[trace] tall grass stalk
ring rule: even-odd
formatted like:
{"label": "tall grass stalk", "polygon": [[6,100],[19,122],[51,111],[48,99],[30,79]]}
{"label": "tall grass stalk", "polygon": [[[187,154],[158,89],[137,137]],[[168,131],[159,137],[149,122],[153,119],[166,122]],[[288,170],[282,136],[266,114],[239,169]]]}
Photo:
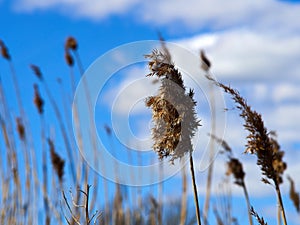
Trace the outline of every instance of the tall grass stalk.
{"label": "tall grass stalk", "polygon": [[65,126],[63,122],[63,118],[60,111],[58,106],[52,95],[52,94],[47,84],[43,78],[40,70],[39,67],[38,67],[34,65],[30,65],[31,68],[36,76],[40,78],[39,79],[41,82],[46,92],[46,93],[51,105],[52,105],[53,109],[58,121],[60,129],[61,130],[64,142],[68,156],[68,157],[70,164],[71,173],[72,179],[74,184],[76,184],[76,173],[74,165],[74,156],[73,152],[71,148],[70,142],[66,131]]}
{"label": "tall grass stalk", "polygon": [[200,225],[201,225],[201,218],[200,214],[199,201],[198,197],[196,181],[194,169],[194,166],[192,154],[191,152],[189,157],[190,161],[190,169],[192,180],[193,191],[194,195],[194,199],[195,203],[196,211],[197,224]]}
{"label": "tall grass stalk", "polygon": [[144,56],[149,59],[148,63],[150,72],[147,76],[157,76],[161,81],[161,85],[158,94],[155,96],[151,96],[146,99],[146,106],[152,109],[152,119],[155,125],[152,131],[152,135],[154,142],[153,149],[158,155],[159,159],[171,157],[170,161],[174,164],[174,160],[183,158],[187,154],[189,158],[194,194],[196,213],[198,225],[201,224],[199,204],[194,167],[192,154],[193,150],[191,139],[200,124],[196,117],[195,107],[196,103],[193,98],[194,94],[193,90],[190,90],[187,94],[181,74],[170,61],[170,56],[164,52],[154,50],[151,54]]}
{"label": "tall grass stalk", "polygon": [[[98,148],[97,143],[97,132],[93,123],[94,120],[91,118],[94,118],[93,111],[90,94],[89,91],[89,87],[87,82],[85,78],[83,77],[84,73],[84,68],[78,50],[78,45],[77,40],[73,37],[68,37],[65,43],[65,51],[68,52],[72,51],[74,53],[76,61],[80,75],[83,80],[84,89],[85,97],[87,101],[88,105],[88,109],[90,125],[90,135],[92,138],[92,143],[94,158],[94,162],[96,165],[99,164],[99,155],[97,151]],[[94,198],[93,198],[91,203],[90,204],[92,209],[94,207],[97,197],[98,193],[98,189],[96,188],[94,192]],[[85,177],[87,178],[89,173],[89,169],[84,165],[86,164],[82,164],[83,168],[85,172]],[[93,186],[97,187],[99,182],[97,176],[94,176]],[[87,180],[85,180],[85,185],[87,185]],[[102,182],[106,182],[105,178]],[[73,64],[69,66],[72,68]]]}
{"label": "tall grass stalk", "polygon": [[183,161],[181,162],[182,164],[181,174],[182,178],[182,187],[181,204],[180,221],[180,225],[185,225],[187,218],[187,181],[186,166]]}
{"label": "tall grass stalk", "polygon": [[240,117],[244,119],[244,128],[250,133],[247,137],[246,153],[255,154],[257,157],[257,165],[259,165],[261,169],[263,177],[262,181],[268,184],[272,181],[274,185],[276,192],[279,205],[281,212],[284,225],[287,225],[286,217],[279,186],[283,182],[282,175],[286,168],[286,163],[282,160],[284,153],[281,149],[279,145],[274,137],[274,132],[268,132],[263,120],[260,114],[250,108],[245,99],[241,96],[237,90],[232,89],[232,88],[214,80],[211,76],[206,76],[210,80],[230,95],[236,104],[237,109],[241,111]]}
{"label": "tall grass stalk", "polygon": [[[210,165],[209,166],[207,175],[206,192],[204,207],[203,214],[203,219],[205,224],[207,224],[207,220],[209,211],[210,203],[212,181],[214,162],[214,158],[215,150],[214,141],[210,140],[209,145],[210,152],[209,155],[209,161]],[[209,84],[209,99],[211,115],[211,133],[214,135],[216,132],[216,109],[214,92],[214,88],[213,84]],[[211,67],[211,63],[210,62],[207,58],[203,50],[201,50],[200,53],[201,64],[201,68],[205,71],[206,74],[209,74],[209,71]]]}

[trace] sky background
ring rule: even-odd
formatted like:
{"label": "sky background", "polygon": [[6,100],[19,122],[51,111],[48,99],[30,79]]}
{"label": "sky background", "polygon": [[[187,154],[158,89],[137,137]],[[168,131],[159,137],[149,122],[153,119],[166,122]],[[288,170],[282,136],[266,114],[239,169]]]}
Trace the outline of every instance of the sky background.
{"label": "sky background", "polygon": [[[46,80],[53,92],[60,93],[61,89],[56,80],[61,77],[67,98],[72,98],[69,77],[69,70],[64,61],[64,42],[69,35],[73,36],[79,41],[79,51],[84,67],[88,68],[98,57],[110,50],[126,43],[147,40],[158,40],[157,32],[161,33],[165,40],[176,43],[198,56],[200,49],[204,49],[212,63],[211,71],[218,80],[239,90],[253,108],[261,113],[268,129],[276,131],[281,148],[286,151],[284,159],[289,164],[286,173],[295,178],[296,190],[300,189],[299,163],[300,155],[300,87],[300,24],[299,20],[300,10],[300,1],[260,0],[227,1],[215,0],[210,1],[190,0],[141,1],[135,0],[88,1],[76,0],[0,0],[0,38],[8,47],[15,66],[21,88],[21,93],[29,118],[36,118],[36,112],[32,105],[33,91],[32,85],[37,82],[28,65],[32,63],[40,66]],[[125,95],[131,97],[121,99],[114,112],[128,118],[133,134],[148,141],[150,137],[150,111],[144,107],[141,98],[138,102],[134,97],[141,91],[152,93],[155,88],[151,85],[144,85],[141,89],[125,87],[147,74],[145,64],[138,64],[125,69],[114,76],[107,83],[97,102],[95,118],[98,122],[99,136],[104,135],[103,124],[113,125],[110,117],[112,104],[120,90],[127,91]],[[234,150],[234,155],[243,161],[246,173],[246,180],[255,208],[274,225],[276,220],[276,200],[272,187],[261,184],[259,168],[255,165],[255,156],[243,155],[246,133],[242,127],[242,120],[238,118],[238,112],[229,109],[226,113],[224,138]],[[202,173],[201,160],[201,145],[207,147],[207,134],[211,130],[209,106],[206,93],[196,91],[197,111],[202,124],[197,137],[199,141],[199,150],[195,152],[199,181],[206,179],[206,173]],[[11,90],[12,82],[9,76],[9,69],[4,60],[0,60],[0,74],[7,93],[11,100],[10,107],[13,114],[18,115],[15,97]],[[292,225],[299,224],[299,217],[288,198],[288,181],[281,188],[286,193],[284,201],[287,208],[287,217]],[[218,184],[224,173],[224,157],[218,156],[215,162],[215,181],[213,191],[217,194]],[[233,186],[234,201],[241,202],[242,191],[237,187]],[[56,126],[55,118],[46,104],[45,110],[50,121]],[[174,62],[185,65],[186,59],[174,56]],[[224,95],[227,108],[231,109],[233,105],[228,97]],[[55,95],[59,104],[63,105],[63,98]],[[137,101],[136,106],[127,111],[133,101]],[[200,185],[200,194],[204,195],[205,187]],[[193,87],[193,82],[187,80],[185,85]],[[121,145],[120,140],[116,137],[116,146]],[[221,104],[218,113],[223,114]],[[241,224],[246,219],[240,216]],[[176,189],[171,189],[170,193],[176,193]],[[166,182],[177,183],[176,179]],[[240,208],[236,207],[236,213],[240,212]],[[199,76],[203,74],[199,69]]]}

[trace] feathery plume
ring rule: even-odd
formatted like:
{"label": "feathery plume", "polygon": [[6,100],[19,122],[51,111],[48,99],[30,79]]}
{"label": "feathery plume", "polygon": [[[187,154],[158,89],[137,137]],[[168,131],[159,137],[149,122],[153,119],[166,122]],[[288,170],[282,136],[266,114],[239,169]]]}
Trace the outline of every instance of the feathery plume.
{"label": "feathery plume", "polygon": [[244,127],[249,133],[248,137],[247,135],[246,153],[255,154],[257,157],[257,165],[259,165],[261,169],[263,177],[262,181],[265,183],[270,183],[271,180],[274,183],[278,199],[279,206],[282,214],[283,221],[285,225],[287,224],[285,212],[282,200],[281,193],[279,186],[283,181],[282,176],[287,166],[285,162],[284,163],[282,159],[284,154],[275,138],[275,132],[268,132],[261,115],[251,108],[247,103],[245,99],[241,96],[237,90],[232,89],[232,88],[214,80],[211,76],[207,74],[206,77],[213,82],[227,93],[231,95],[231,97],[236,104],[236,108],[241,111],[240,117],[244,119]]}
{"label": "feathery plume", "polygon": [[155,126],[152,130],[152,133],[154,142],[153,149],[157,152],[160,159],[170,156],[171,158],[171,162],[178,158],[182,158],[185,154],[185,153],[192,152],[192,146],[191,139],[200,124],[196,117],[195,107],[196,103],[193,99],[194,93],[191,89],[188,94],[185,93],[186,89],[184,86],[181,73],[176,69],[174,65],[169,63],[169,58],[163,53],[155,49],[150,55],[145,56],[150,59],[149,64],[150,73],[146,76],[156,76],[161,80],[161,84],[158,95],[149,97],[146,100],[146,106],[151,108],[153,113],[152,118]]}

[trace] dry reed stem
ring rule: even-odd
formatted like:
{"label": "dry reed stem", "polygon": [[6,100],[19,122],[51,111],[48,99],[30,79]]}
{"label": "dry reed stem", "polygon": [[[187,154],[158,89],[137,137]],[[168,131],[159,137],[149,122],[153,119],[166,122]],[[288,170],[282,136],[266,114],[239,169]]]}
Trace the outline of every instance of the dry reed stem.
{"label": "dry reed stem", "polygon": [[112,220],[113,224],[117,225],[118,224],[124,224],[124,217],[123,204],[124,198],[122,194],[120,184],[116,183],[115,186],[116,186],[115,190],[115,194],[113,203],[112,214]]}
{"label": "dry reed stem", "polygon": [[[203,214],[204,222],[206,225],[208,216],[210,203],[211,190],[214,162],[213,157],[214,159],[215,150],[214,141],[210,141],[209,146],[210,151],[209,156],[210,165],[208,169],[207,179],[206,188],[206,193],[204,207]],[[209,99],[211,110],[211,133],[214,134],[216,133],[216,109],[214,91],[214,87],[211,83],[209,86]],[[207,57],[206,57],[205,53],[202,49],[200,52],[201,64],[201,68],[208,74],[211,67],[211,64]]]}
{"label": "dry reed stem", "polygon": [[25,128],[20,118],[16,118],[17,127],[17,131],[19,135],[19,137],[21,141],[21,148],[24,156],[25,162],[25,193],[26,193],[23,205],[24,213],[24,224],[32,224],[32,207],[30,207],[30,203],[32,196],[32,179],[31,181],[32,175],[32,167],[30,157],[30,149],[28,144],[26,135]]}
{"label": "dry reed stem", "polygon": [[7,162],[9,167],[8,167],[11,173],[9,177],[13,177],[12,178],[14,184],[13,187],[14,188],[10,191],[13,192],[13,198],[12,202],[15,203],[11,208],[13,216],[17,215],[21,215],[23,211],[22,207],[23,201],[20,178],[18,162],[16,145],[16,141],[14,137],[11,115],[8,110],[7,103],[3,90],[2,84],[0,78],[0,95],[3,108],[4,117],[5,121],[1,119],[1,126],[4,139],[4,143],[6,147],[7,151]]}
{"label": "dry reed stem", "polygon": [[[7,154],[7,158],[8,168],[13,168],[14,168],[14,164],[17,162],[11,161],[16,158],[12,156],[15,155],[13,148],[12,150],[11,148],[10,139],[7,130],[7,124],[1,117],[1,124],[2,132],[4,137],[6,148],[8,149]],[[5,219],[5,215],[7,215],[7,210],[11,209],[10,208],[7,201],[9,197],[9,182],[5,182],[4,184],[8,184],[3,186],[4,204],[9,209],[4,210],[5,207],[3,207],[3,209],[1,213],[1,220],[3,223],[4,224]],[[10,119],[10,117],[8,113],[7,112],[6,101],[5,96],[3,92],[2,86],[2,82],[0,87],[1,89],[1,101],[3,104],[4,108],[4,112],[6,115],[6,119]],[[5,59],[6,51],[7,51],[3,46],[2,49],[2,54]],[[18,181],[14,179],[15,185],[19,184],[18,183]],[[18,205],[17,200],[19,199],[17,198],[15,199],[14,200],[17,205]],[[1,40],[0,43],[1,45]],[[13,169],[12,170],[13,173]]]}
{"label": "dry reed stem", "polygon": [[187,180],[186,167],[182,160],[182,167],[181,171],[182,175],[182,187],[181,204],[180,221],[180,225],[185,225],[187,216]]}
{"label": "dry reed stem", "polygon": [[[109,190],[107,182],[103,178],[103,183],[105,195],[106,196],[105,201],[105,224],[108,225],[109,221],[109,208],[110,210],[108,196]],[[108,138],[110,147],[113,153],[115,152],[112,137],[111,139],[112,132],[111,128],[107,125],[104,125],[104,129]],[[106,170],[106,167],[104,163],[101,163],[102,169],[104,172],[105,174]],[[115,174],[117,174],[117,169],[116,165],[113,165],[113,169]],[[116,186],[116,191],[118,187],[117,188],[117,183]],[[114,222],[114,219],[113,220]]]}
{"label": "dry reed stem", "polygon": [[243,189],[247,205],[248,210],[248,214],[249,224],[252,225],[253,223],[252,218],[250,214],[251,207],[250,202],[249,195],[245,184],[244,181],[242,187]]}
{"label": "dry reed stem", "polygon": [[246,152],[257,156],[257,165],[259,165],[261,169],[263,177],[263,182],[270,183],[269,180],[273,181],[277,195],[278,202],[280,207],[284,225],[288,224],[287,223],[286,217],[279,186],[282,182],[282,175],[286,168],[286,163],[282,160],[284,153],[277,142],[274,137],[274,132],[268,132],[265,126],[260,114],[250,108],[245,99],[241,96],[237,90],[232,89],[232,88],[214,80],[211,76],[207,75],[207,78],[217,85],[227,93],[231,95],[232,98],[236,104],[236,108],[241,111],[240,117],[244,119],[244,128],[250,133],[247,137]]}
{"label": "dry reed stem", "polygon": [[[94,156],[95,164],[98,164],[98,159],[99,155],[97,153],[97,148],[98,150],[97,143],[96,139],[97,141],[96,133],[97,133],[92,123],[93,114],[93,109],[90,95],[87,82],[86,83],[86,79],[83,79],[83,80],[85,95],[88,105],[88,109],[90,121],[90,127],[94,129],[90,129],[92,139],[92,143]],[[78,67],[81,77],[82,77],[84,73],[84,69],[78,50],[78,45],[77,40],[73,37],[68,37],[65,44],[65,49],[68,53],[70,49],[71,50],[73,51]],[[91,203],[92,208],[95,204],[96,198],[97,200],[98,190],[96,189],[95,188],[94,197]],[[89,168],[84,166],[86,165],[82,163],[83,169],[86,173],[85,178],[86,176],[85,185],[87,185],[88,169]],[[95,175],[94,178],[94,186],[97,187],[98,185],[98,179]],[[104,180],[103,178],[103,182],[106,182],[105,178]]]}
{"label": "dry reed stem", "polygon": [[[41,132],[42,148],[42,172],[43,180],[42,187],[44,195],[43,196],[44,208],[46,216],[45,221],[45,223],[49,221],[50,219],[49,200],[48,195],[49,197],[48,182],[48,166],[47,159],[46,142],[46,134],[45,136],[46,130],[45,122],[42,111],[43,112],[42,108],[41,108],[37,106],[38,112],[39,110],[41,128]],[[35,91],[37,91],[37,87],[36,86]]]}
{"label": "dry reed stem", "polygon": [[[163,182],[160,182],[158,185],[158,199],[157,220],[158,225],[162,225],[162,220],[163,204],[163,195],[164,187]],[[164,171],[164,166],[162,162],[159,166],[159,172],[160,180],[162,180],[162,178]]]}
{"label": "dry reed stem", "polygon": [[[76,182],[78,182],[82,179],[85,179],[84,183],[87,184],[87,171],[86,171],[84,162],[82,157],[80,153],[77,159],[76,166],[77,164],[76,173]],[[75,123],[74,124],[77,132],[75,133],[77,142],[79,149],[83,149],[82,136],[79,128],[80,126],[79,120],[78,117],[78,110],[76,102],[73,103],[74,115],[74,119]],[[72,97],[75,93],[75,86],[76,86],[75,82],[75,78],[74,71],[72,66],[70,66],[71,88],[72,86]],[[80,200],[80,192],[77,192],[76,198],[76,202]],[[67,125],[69,128],[69,130],[73,130],[71,128],[71,124],[68,119],[67,120]],[[76,144],[72,142],[71,141],[72,148],[76,150]],[[67,114],[67,110],[65,107],[65,111],[66,119],[67,117],[68,118]],[[68,106],[72,106],[72,103],[69,104],[66,102],[65,106],[70,105]],[[63,88],[61,88],[62,90],[62,96],[66,96],[63,93]],[[78,212],[78,208],[76,208],[76,213]]]}
{"label": "dry reed stem", "polygon": [[216,207],[214,207],[213,210],[215,217],[217,221],[217,225],[224,225],[224,224],[220,216]]}
{"label": "dry reed stem", "polygon": [[199,204],[197,188],[195,175],[194,170],[193,159],[191,151],[190,153],[190,166],[192,181],[193,191],[194,195],[194,199],[195,203],[196,211],[197,224],[200,225],[201,225],[201,220]]}
{"label": "dry reed stem", "polygon": [[[63,138],[67,152],[69,161],[70,162],[71,172],[72,178],[74,183],[76,183],[76,173],[74,167],[74,157],[69,140],[67,134],[63,121],[61,114],[57,105],[49,89],[47,83],[42,79],[42,75],[40,81],[41,81],[43,85],[47,95],[54,110],[54,112],[58,120],[60,129],[62,133]],[[33,69],[33,65],[29,66],[32,68],[34,73],[37,75],[35,69]],[[34,67],[38,68],[37,66]]]}
{"label": "dry reed stem", "polygon": [[191,139],[200,124],[196,117],[195,107],[196,103],[193,98],[194,93],[191,89],[187,95],[185,92],[186,90],[182,78],[181,73],[176,69],[174,65],[170,63],[170,59],[167,54],[154,49],[151,54],[144,56],[149,59],[148,63],[150,72],[147,76],[157,76],[161,81],[161,86],[158,95],[149,97],[146,101],[146,106],[152,109],[152,119],[155,125],[152,131],[152,137],[154,141],[153,149],[158,155],[159,159],[171,157],[170,161],[173,163],[175,159],[180,159],[187,154],[189,155],[191,173],[193,184],[194,196],[196,211],[197,221],[199,225],[201,224],[198,195],[195,178],[193,160],[192,154],[193,150]]}
{"label": "dry reed stem", "polygon": [[[19,95],[19,93],[17,93],[18,106],[19,106],[21,113],[21,117],[19,117],[19,124],[22,124],[24,128],[23,131],[18,125],[18,132],[22,141],[23,154],[25,155],[25,159],[27,178],[26,177],[27,197],[29,201],[31,195],[31,191],[33,194],[32,201],[35,202],[35,199],[36,201],[39,190],[39,181],[37,177],[37,168],[38,168],[36,159],[35,154],[35,150],[33,144],[33,139],[29,121],[27,115],[24,110],[23,107],[22,101]],[[10,62],[11,72],[12,70],[13,76],[14,77],[16,77],[14,68],[12,62]],[[34,215],[29,214],[28,219],[28,223],[31,224],[32,218]],[[37,207],[36,204],[33,204],[32,209],[32,213],[34,213],[35,212]],[[31,190],[31,178],[33,178],[34,188],[34,190]],[[15,80],[14,82],[14,86],[18,88],[18,84],[16,80],[17,79],[13,78]],[[24,136],[21,134],[22,132]]]}
{"label": "dry reed stem", "polygon": [[[62,81],[57,80],[57,81],[60,86],[61,91],[60,91],[62,102],[63,100],[63,109],[66,122],[67,130],[70,131],[72,131],[72,127],[72,121],[69,120],[69,114],[70,106],[72,106],[70,95],[69,97],[64,90],[63,86]],[[77,177],[76,180],[79,181],[81,176],[82,175],[80,171],[81,165],[83,162],[80,156],[78,157],[76,157],[77,162],[76,163],[77,167],[77,171],[76,173]],[[76,149],[77,145],[76,144],[73,140],[73,137],[72,132],[71,133],[71,134],[69,133],[70,136],[69,136],[71,147],[72,149]],[[80,142],[81,142],[81,138],[77,136],[78,144],[78,146],[82,146]],[[76,121],[76,114],[74,117],[74,121]]]}
{"label": "dry reed stem", "polygon": [[221,190],[221,195],[219,198],[219,204],[222,215],[222,220],[224,224],[231,224],[233,219],[232,214],[232,199],[231,186],[228,178],[226,177],[219,185],[218,189]]}
{"label": "dry reed stem", "polygon": [[[67,198],[65,195],[64,191],[62,191],[64,201],[71,216],[72,221],[78,225],[85,224],[85,225],[89,225],[93,223],[95,225],[100,219],[102,215],[102,213],[97,211],[97,209],[91,216],[90,213],[89,201],[90,199],[90,189],[91,185],[86,185],[86,191],[80,190],[77,191],[84,195],[84,199],[85,199],[83,204],[78,204],[78,203],[74,201],[73,196],[71,190],[70,193],[72,200],[72,206],[79,209],[83,209],[83,213],[79,214],[80,215],[75,215]],[[72,223],[70,221],[64,213],[64,217],[69,225]]]}
{"label": "dry reed stem", "polygon": [[[20,113],[20,120],[22,119],[26,122],[24,123],[28,125],[26,116],[22,102],[20,91],[14,66],[9,53],[8,49],[2,40],[0,40],[0,44],[1,52],[2,57],[8,61],[12,79],[13,81],[14,89],[16,94],[18,106]],[[21,203],[21,205],[23,204],[21,187],[17,186],[18,192],[18,199]],[[13,173],[16,180],[20,184],[19,172],[17,167],[16,167]],[[29,179],[29,169],[27,164],[26,174],[25,175],[27,178],[27,183],[30,182]],[[16,151],[15,149],[13,153],[12,154],[13,158],[17,163]],[[28,153],[27,151],[23,151],[24,157],[28,159]],[[25,131],[24,129],[24,133],[25,135]],[[24,140],[26,140],[25,138],[24,136]],[[27,143],[27,142],[28,141],[24,142]],[[15,165],[17,165],[16,162]]]}
{"label": "dry reed stem", "polygon": [[245,172],[244,172],[242,163],[236,158],[233,158],[232,150],[226,141],[219,138],[213,135],[210,136],[219,143],[220,143],[224,150],[228,155],[229,160],[227,163],[227,168],[226,175],[230,175],[233,174],[235,181],[234,183],[243,188],[243,193],[244,191],[245,198],[247,205],[249,224],[252,225],[253,223],[252,218],[250,212],[251,206],[249,197],[244,178],[245,176]]}
{"label": "dry reed stem", "polygon": [[[74,60],[72,54],[71,56],[71,51],[75,52],[76,55],[77,53],[78,45],[77,40],[73,37],[69,37],[66,39],[65,46],[65,58],[66,62],[70,69],[72,93],[75,94],[75,80],[73,68],[74,64]],[[84,179],[84,184],[87,185],[88,180],[88,176],[89,170],[83,162],[81,155],[79,155],[79,157],[77,165],[77,171],[79,171],[77,174],[77,180],[78,182],[81,178]],[[78,128],[76,133],[78,144],[80,149],[82,149],[82,137],[80,132]],[[79,129],[80,125],[78,121],[78,110],[76,106],[75,107],[75,117],[74,115],[75,120],[75,124]],[[96,189],[95,198],[93,198],[93,202],[91,203],[91,207],[93,207],[95,203],[95,200],[97,195],[97,191]],[[98,181],[95,177],[94,182],[94,186],[98,187]],[[79,200],[80,196],[78,191],[77,194],[76,199]],[[83,74],[83,70],[80,66],[80,74],[82,75]],[[79,54],[75,56],[78,57],[76,61],[80,60],[79,55]],[[81,165],[81,169],[80,171],[80,167]],[[81,62],[80,62],[80,64],[81,67]],[[95,145],[94,142],[93,145]]]}

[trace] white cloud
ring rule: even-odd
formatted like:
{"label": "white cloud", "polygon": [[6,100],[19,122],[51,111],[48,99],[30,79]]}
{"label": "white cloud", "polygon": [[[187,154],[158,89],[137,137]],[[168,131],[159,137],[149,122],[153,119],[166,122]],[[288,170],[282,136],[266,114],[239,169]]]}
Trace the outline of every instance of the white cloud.
{"label": "white cloud", "polygon": [[138,66],[133,66],[127,69],[122,75],[125,79],[114,84],[113,88],[110,88],[107,92],[103,93],[103,100],[109,108],[110,108],[116,113],[120,115],[139,114],[144,113],[146,109],[144,101],[146,97],[151,96],[158,87],[157,84],[151,82],[155,79],[150,78],[146,78],[147,71],[144,67]]}
{"label": "white cloud", "polygon": [[225,2],[220,0],[213,0],[208,3],[208,2],[196,0],[183,1],[179,0],[171,0],[163,1],[155,0],[147,3],[144,7],[152,10],[144,10],[144,17],[146,21],[150,21],[162,25],[169,24],[176,21],[182,23],[186,26],[195,27],[207,26],[218,27],[237,25],[250,20],[254,15],[261,14],[268,8],[270,3],[275,5],[274,1],[265,1],[253,0],[255,1],[248,0],[241,2],[230,0]]}
{"label": "white cloud", "polygon": [[[237,80],[253,80],[258,81],[267,79],[271,82],[275,80],[299,79],[298,72],[300,68],[299,64],[296,60],[300,58],[300,52],[296,49],[300,49],[300,37],[296,35],[294,36],[282,36],[278,37],[270,35],[266,33],[260,33],[244,29],[238,29],[236,30],[230,30],[218,33],[213,33],[210,38],[211,42],[204,47],[212,62],[212,69],[215,75],[221,78],[226,78],[232,81]],[[197,38],[193,36],[189,43],[187,39],[180,43],[188,47],[198,47],[195,45]],[[202,35],[198,35],[198,43],[200,43],[203,39]],[[205,35],[205,39],[209,39],[207,35]],[[199,51],[199,48],[197,48],[193,51]]]}
{"label": "white cloud", "polygon": [[167,0],[165,1],[155,0],[150,2],[145,3],[141,13],[145,20],[152,24],[160,26],[172,26],[172,23],[182,24],[184,28],[197,28],[220,29],[244,26],[258,29],[261,31],[270,31],[277,30],[277,32],[282,32],[291,31],[297,29],[299,32],[300,24],[295,19],[299,13],[300,6],[296,4],[291,4],[275,0],[268,0],[264,1],[254,0],[247,0],[241,1],[229,0],[225,2],[221,0],[213,0],[208,2],[203,0],[191,0],[187,1],[175,0]]}
{"label": "white cloud", "polygon": [[19,11],[26,11],[28,12],[36,10],[43,10],[54,9],[64,13],[72,17],[79,17],[88,18],[94,20],[104,19],[112,14],[120,14],[128,12],[129,9],[139,1],[137,0],[113,0],[102,2],[104,1],[92,0],[87,1],[81,0],[17,0],[14,5],[14,8]]}
{"label": "white cloud", "polygon": [[137,18],[139,22],[145,22],[154,26],[166,26],[175,28],[174,23],[178,29],[178,24],[182,25],[186,28],[204,28],[219,29],[230,28],[238,26],[254,27],[263,31],[276,29],[278,32],[295,31],[300,29],[300,24],[294,19],[298,17],[300,6],[297,4],[291,4],[275,0],[267,0],[263,1],[257,0],[246,0],[242,1],[228,0],[225,2],[221,0],[213,0],[209,2],[202,0],[189,0],[185,1],[179,0],[167,0],[163,1],[159,0],[148,1],[128,0],[114,0],[103,2],[104,1],[92,0],[87,1],[81,0],[15,0],[14,4],[14,8],[19,11],[52,10],[56,10],[72,17],[86,18],[94,20],[102,20],[114,14],[127,14]]}
{"label": "white cloud", "polygon": [[299,84],[298,85],[294,83],[290,82],[290,83],[285,82],[287,83],[281,83],[277,85],[275,85],[272,91],[273,92],[272,95],[275,102],[283,103],[286,102],[294,101],[299,102],[300,98],[299,100],[300,93]]}

